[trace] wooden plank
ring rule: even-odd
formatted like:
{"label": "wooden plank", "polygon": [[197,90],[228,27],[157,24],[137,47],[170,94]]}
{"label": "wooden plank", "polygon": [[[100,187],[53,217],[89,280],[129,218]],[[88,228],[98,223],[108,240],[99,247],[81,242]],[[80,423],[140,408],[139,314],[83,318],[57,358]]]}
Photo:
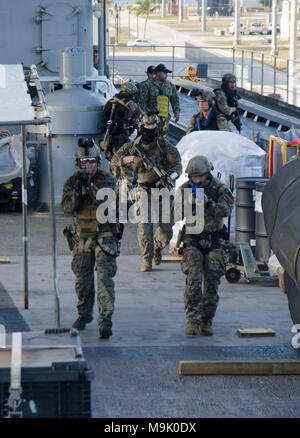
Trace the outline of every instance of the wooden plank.
{"label": "wooden plank", "polygon": [[11,263],[10,259],[8,258],[0,258],[0,264],[4,264]]}
{"label": "wooden plank", "polygon": [[163,256],[162,258],[162,262],[180,262],[182,258],[183,257],[171,256]]}
{"label": "wooden plank", "polygon": [[179,375],[300,375],[300,361],[294,360],[286,360],[270,361],[264,360],[266,361],[179,361]]}
{"label": "wooden plank", "polygon": [[241,337],[255,337],[270,336],[274,336],[277,334],[276,333],[273,329],[269,328],[239,328],[238,330],[237,328],[236,334]]}

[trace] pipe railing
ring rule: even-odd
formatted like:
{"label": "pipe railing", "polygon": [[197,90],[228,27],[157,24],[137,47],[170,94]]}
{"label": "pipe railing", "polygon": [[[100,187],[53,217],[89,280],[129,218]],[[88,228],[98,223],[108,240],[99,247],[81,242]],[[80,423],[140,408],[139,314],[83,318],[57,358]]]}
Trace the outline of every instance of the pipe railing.
{"label": "pipe railing", "polygon": [[[145,65],[162,63],[171,64],[172,78],[180,75],[183,64],[192,63],[204,63],[208,65],[208,78],[221,80],[223,74],[230,71],[234,72],[237,77],[238,86],[258,93],[265,96],[269,95],[283,102],[300,105],[300,89],[297,85],[300,74],[300,61],[269,53],[229,46],[173,46],[159,45],[145,47],[141,49],[152,49],[153,53],[146,57],[144,52],[140,52],[141,47],[130,47],[119,45],[107,45],[109,54],[108,61],[111,66],[111,78],[114,83],[117,75],[116,71],[121,70],[122,74],[130,79],[135,79],[145,78]],[[135,62],[134,73],[130,72],[129,64]],[[163,51],[164,61],[160,55]],[[223,51],[219,54],[215,51]]]}

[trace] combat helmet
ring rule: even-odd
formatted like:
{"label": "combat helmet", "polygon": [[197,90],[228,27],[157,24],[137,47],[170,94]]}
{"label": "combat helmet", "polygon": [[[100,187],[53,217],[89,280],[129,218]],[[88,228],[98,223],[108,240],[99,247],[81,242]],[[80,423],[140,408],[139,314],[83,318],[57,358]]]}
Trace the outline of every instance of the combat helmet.
{"label": "combat helmet", "polygon": [[101,156],[99,147],[98,147],[92,139],[86,138],[79,138],[78,141],[78,146],[76,150],[76,164],[79,168],[80,164],[79,161],[80,159],[89,158],[94,158],[98,159],[98,163],[101,159]]}
{"label": "combat helmet", "polygon": [[214,169],[213,164],[209,161],[207,157],[200,155],[192,158],[188,163],[186,169],[186,173],[187,173],[189,177],[194,176],[201,176],[208,173]]}
{"label": "combat helmet", "polygon": [[198,93],[197,92],[196,99],[199,101],[207,101],[211,103],[211,104],[213,103],[216,96],[215,95],[212,91],[208,90],[201,90],[198,95]]}
{"label": "combat helmet", "polygon": [[139,130],[141,130],[145,125],[150,124],[157,124],[155,125],[159,126],[160,121],[155,111],[153,112],[148,112],[144,114],[141,118],[139,122]]}
{"label": "combat helmet", "polygon": [[237,82],[237,79],[235,75],[231,73],[227,73],[223,75],[222,79],[222,83],[226,85],[227,83],[232,82]]}
{"label": "combat helmet", "polygon": [[123,83],[120,88],[120,92],[124,94],[130,95],[134,95],[138,90],[134,83],[129,81],[124,83]]}

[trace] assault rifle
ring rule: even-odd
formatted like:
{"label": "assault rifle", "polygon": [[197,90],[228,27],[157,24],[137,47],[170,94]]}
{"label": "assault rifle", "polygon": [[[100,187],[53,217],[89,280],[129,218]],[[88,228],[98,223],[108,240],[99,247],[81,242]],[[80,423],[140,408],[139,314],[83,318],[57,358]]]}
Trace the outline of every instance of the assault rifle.
{"label": "assault rifle", "polygon": [[109,120],[105,123],[107,123],[107,127],[104,138],[102,142],[100,142],[100,146],[103,151],[106,152],[107,152],[110,147],[112,139],[111,131],[114,123],[113,120],[114,113],[116,108],[117,102],[114,101],[112,104],[110,113]]}
{"label": "assault rifle", "polygon": [[79,193],[80,196],[85,196],[86,194],[86,189],[88,186],[88,181],[89,177],[87,172],[88,171],[84,170],[80,173],[79,177],[78,182],[75,188],[76,192]]}
{"label": "assault rifle", "polygon": [[83,170],[80,175],[79,180],[76,187],[75,186],[75,191],[82,197],[87,195],[87,188],[88,190],[88,195],[92,198],[96,199],[96,196],[99,189],[95,184],[91,182],[90,178],[86,170]]}
{"label": "assault rifle", "polygon": [[240,133],[242,125],[240,118],[240,116],[237,108],[237,111],[232,114],[231,117],[231,121],[234,125],[238,131]]}
{"label": "assault rifle", "polygon": [[[159,168],[152,158],[146,155],[146,154],[142,148],[138,143],[133,143],[134,152],[136,152],[139,157],[141,157],[146,166],[149,170],[152,170],[152,168],[159,178],[159,183],[164,187],[169,189],[170,190],[174,188],[175,184],[174,180],[178,177],[177,173],[175,172],[172,173],[171,176],[162,168]],[[174,178],[171,177],[173,174]]]}

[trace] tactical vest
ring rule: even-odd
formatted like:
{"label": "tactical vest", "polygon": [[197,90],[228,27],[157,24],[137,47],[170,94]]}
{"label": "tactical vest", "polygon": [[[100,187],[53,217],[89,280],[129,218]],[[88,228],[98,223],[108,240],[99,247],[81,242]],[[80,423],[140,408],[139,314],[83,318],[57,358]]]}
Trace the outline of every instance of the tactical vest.
{"label": "tactical vest", "polygon": [[88,205],[89,201],[82,201],[80,208],[77,210],[76,221],[76,231],[80,238],[93,238],[97,236],[98,232],[98,223],[96,219],[96,213],[98,206],[97,204],[89,204]]}
{"label": "tactical vest", "polygon": [[[88,198],[86,199],[82,199],[77,209],[74,217],[75,221],[76,232],[80,238],[93,238],[97,236],[99,232],[105,232],[110,231],[114,233],[116,232],[116,225],[108,223],[99,224],[96,218],[96,212],[99,205],[93,200]],[[94,180],[95,185],[100,189],[103,185],[105,178],[106,174],[100,171],[95,175]]]}
{"label": "tactical vest", "polygon": [[[215,94],[219,92],[224,93],[226,98],[227,105],[230,107],[234,107],[238,108],[238,101],[240,97],[237,92],[235,95],[230,94],[230,98],[229,100],[228,95],[223,87],[215,89],[213,91]],[[218,99],[216,99],[216,104],[218,111],[222,112],[218,106]],[[228,116],[224,114],[227,120],[230,120],[230,116]]]}
{"label": "tactical vest", "polygon": [[[209,198],[207,199],[211,199],[216,203],[218,203],[220,197],[224,191],[228,187],[217,179],[213,177],[208,187],[204,189],[204,194]],[[209,214],[209,211],[204,209],[204,227],[203,232],[216,232],[221,230],[223,225],[223,218],[214,216]],[[181,185],[181,189],[189,188],[189,181]],[[191,233],[191,238],[194,236],[196,239],[198,236],[197,234],[193,235]],[[193,207],[193,214],[195,214],[195,210]]]}
{"label": "tactical vest", "polygon": [[[219,130],[217,122],[217,116],[211,118],[210,123],[206,126],[203,125],[204,119],[202,120],[195,117],[194,129],[197,131],[200,130]],[[201,125],[201,129],[199,129],[198,123],[202,124]]]}
{"label": "tactical vest", "polygon": [[[208,199],[212,199],[216,203],[218,203],[220,197],[223,193],[227,186],[221,182],[217,179],[213,177],[208,187],[203,190]],[[223,223],[223,218],[217,217],[211,215],[205,211],[205,219],[204,230],[211,231],[217,231],[221,230]]]}

